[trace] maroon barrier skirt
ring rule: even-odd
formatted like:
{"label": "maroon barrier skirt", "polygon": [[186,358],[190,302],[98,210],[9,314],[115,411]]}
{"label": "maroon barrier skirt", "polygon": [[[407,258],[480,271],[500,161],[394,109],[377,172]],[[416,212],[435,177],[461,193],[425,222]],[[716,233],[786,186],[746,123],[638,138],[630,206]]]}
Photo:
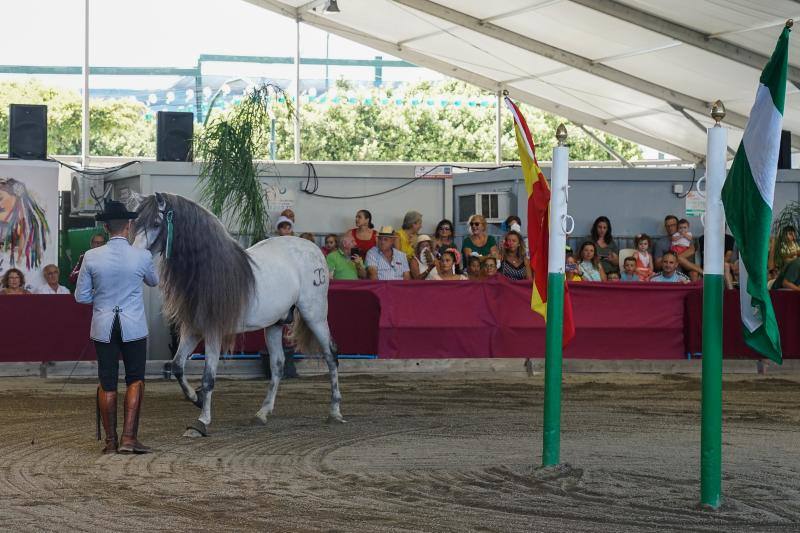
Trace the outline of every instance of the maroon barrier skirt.
{"label": "maroon barrier skirt", "polygon": [[[398,282],[364,281],[333,281],[329,297],[329,324],[340,353],[378,355],[384,358],[528,357],[544,357],[545,324],[542,318],[530,311],[530,282],[511,282],[499,277],[486,282],[454,281],[420,281]],[[568,358],[625,359],[679,359],[701,351],[702,286],[637,283],[569,283],[577,330],[576,336],[563,353]],[[0,345],[0,362],[70,360],[93,360],[96,354],[88,338],[92,307],[75,303],[70,295],[27,295],[0,297],[0,319],[3,341]],[[780,291],[772,295],[781,330],[784,354],[786,358],[800,358],[800,294]],[[737,291],[725,291],[725,356],[754,356],[741,342]],[[241,336],[235,352],[255,353],[264,349],[263,333],[253,332]]]}

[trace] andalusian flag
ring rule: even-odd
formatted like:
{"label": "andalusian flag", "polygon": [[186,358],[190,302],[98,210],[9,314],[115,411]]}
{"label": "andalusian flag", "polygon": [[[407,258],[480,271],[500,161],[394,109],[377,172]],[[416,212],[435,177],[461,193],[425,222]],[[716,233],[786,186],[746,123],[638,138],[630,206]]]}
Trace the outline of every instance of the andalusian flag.
{"label": "andalusian flag", "polygon": [[[516,139],[528,197],[528,235],[532,269],[534,275],[531,308],[546,320],[547,312],[548,256],[549,240],[549,213],[550,191],[549,185],[538,164],[535,152],[535,146],[528,126],[519,108],[506,95],[505,102],[514,119]],[[565,346],[574,337],[575,331],[569,294],[565,286],[564,301],[564,327],[563,338]],[[559,250],[555,252],[564,255],[564,250]]]}
{"label": "andalusian flag", "polygon": [[789,26],[783,30],[773,54],[761,75],[755,101],[740,144],[722,190],[722,196],[726,217],[740,253],[740,295],[743,330],[746,344],[759,353],[778,363],[782,361],[779,332],[767,285],[767,266],[772,210],[787,80]]}

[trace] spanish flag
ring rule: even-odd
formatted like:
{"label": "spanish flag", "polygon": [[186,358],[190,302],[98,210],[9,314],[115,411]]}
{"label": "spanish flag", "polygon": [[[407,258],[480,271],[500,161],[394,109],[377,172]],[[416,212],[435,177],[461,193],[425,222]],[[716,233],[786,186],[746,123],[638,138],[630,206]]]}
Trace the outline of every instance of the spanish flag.
{"label": "spanish flag", "polygon": [[[535,152],[535,146],[528,125],[519,109],[507,95],[504,100],[514,119],[515,134],[528,197],[528,235],[531,259],[531,266],[534,273],[531,306],[532,310],[547,320],[548,249],[549,245],[549,217],[550,187],[538,164]],[[564,316],[563,343],[564,347],[574,337],[575,333],[570,296],[565,284],[564,299]],[[559,250],[555,252],[564,255],[564,250]]]}

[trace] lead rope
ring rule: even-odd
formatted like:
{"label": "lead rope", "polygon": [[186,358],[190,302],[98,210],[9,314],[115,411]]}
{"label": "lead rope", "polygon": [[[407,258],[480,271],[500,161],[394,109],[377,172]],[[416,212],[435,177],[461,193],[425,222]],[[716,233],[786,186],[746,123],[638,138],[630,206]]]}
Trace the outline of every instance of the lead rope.
{"label": "lead rope", "polygon": [[165,255],[166,259],[170,258],[172,251],[172,245],[174,233],[173,222],[174,212],[173,210],[169,210],[166,215],[167,227],[167,237]]}

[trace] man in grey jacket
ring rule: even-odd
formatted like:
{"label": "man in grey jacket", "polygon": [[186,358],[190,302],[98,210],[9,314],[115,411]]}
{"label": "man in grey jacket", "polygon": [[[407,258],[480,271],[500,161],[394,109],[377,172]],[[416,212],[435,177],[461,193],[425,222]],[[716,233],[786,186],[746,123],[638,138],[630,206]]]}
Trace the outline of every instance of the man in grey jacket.
{"label": "man in grey jacket", "polygon": [[[151,253],[132,247],[128,241],[132,228],[132,223],[138,214],[130,211],[120,202],[110,200],[105,203],[104,211],[96,216],[96,220],[104,222],[110,238],[106,245],[86,251],[78,279],[75,294],[76,302],[94,305],[90,336],[95,345],[100,383],[97,394],[97,404],[106,436],[104,453],[147,453],[151,450],[137,440],[140,407],[143,398],[146,355],[146,346],[148,331],[144,308],[142,282],[150,286],[159,284]],[[117,399],[118,359],[121,352],[125,368],[126,392],[124,404],[124,424],[121,442],[117,441]]]}

